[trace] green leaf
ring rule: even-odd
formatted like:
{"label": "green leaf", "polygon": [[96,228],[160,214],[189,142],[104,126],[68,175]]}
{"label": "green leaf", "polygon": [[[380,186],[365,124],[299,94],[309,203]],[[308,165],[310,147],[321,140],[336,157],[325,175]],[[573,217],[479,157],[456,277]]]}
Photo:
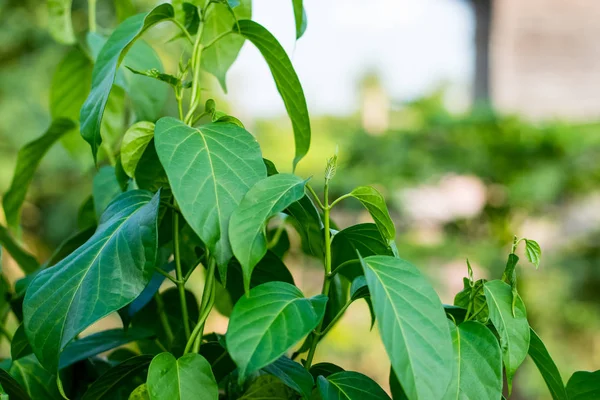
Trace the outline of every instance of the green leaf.
{"label": "green leaf", "polygon": [[321,362],[323,363],[318,363],[311,366],[310,372],[314,379],[318,379],[318,376],[322,376],[326,378],[331,375],[335,373],[344,371],[344,369],[334,364],[326,362]]}
{"label": "green leaf", "polygon": [[262,54],[268,64],[293,126],[295,145],[295,157],[293,163],[294,169],[297,164],[308,152],[311,140],[311,132],[309,116],[303,90],[297,75],[289,58],[282,47],[273,35],[258,23],[250,20],[239,20],[239,26],[234,26],[234,30],[252,42]]}
{"label": "green leaf", "polygon": [[57,377],[42,367],[34,355],[32,354],[18,360],[14,360],[10,368],[9,372],[22,388],[23,387],[31,398],[35,400],[39,399],[50,400],[62,400],[62,397],[57,386]]}
{"label": "green leaf", "polygon": [[309,399],[314,385],[314,380],[311,374],[300,364],[292,360],[285,356],[278,359],[273,363],[262,369],[266,372],[280,379],[283,383],[297,392],[305,399]]}
{"label": "green leaf", "polygon": [[146,372],[152,360],[152,356],[148,355],[140,355],[126,360],[108,370],[97,379],[88,389],[81,400],[97,400],[126,398],[135,388],[146,380]]}
{"label": "green leaf", "polygon": [[177,359],[171,354],[166,352],[158,355],[153,359],[149,367],[147,384],[150,400],[178,399],[214,400],[218,398],[218,386],[211,369],[209,362],[199,354],[189,353]]}
{"label": "green leaf", "polygon": [[128,399],[129,400],[150,400],[148,389],[146,383],[143,383],[134,390],[130,395]]}
{"label": "green leaf", "polygon": [[82,246],[55,266],[42,271],[29,284],[23,306],[25,329],[34,352],[46,369],[54,371],[58,368],[60,353],[73,338],[92,323],[128,304],[140,294],[149,281],[155,264],[157,248],[157,234],[156,229],[159,195],[152,196],[149,192],[136,190],[124,193],[112,202],[102,216],[97,232]]}
{"label": "green leaf", "polygon": [[174,18],[174,12],[171,4],[162,4],[147,14],[139,14],[129,18],[119,25],[102,48],[98,56],[93,70],[91,91],[81,109],[80,118],[82,136],[91,145],[94,158],[96,159],[99,146],[102,142],[100,131],[101,122],[117,71],[119,65],[124,55],[135,40],[145,31],[155,24]]}
{"label": "green leaf", "polygon": [[[125,69],[121,68],[126,86],[125,89],[132,102],[132,106],[137,120],[156,121],[161,115],[161,113],[167,99],[169,88],[160,82],[152,78],[142,75],[133,73],[130,69]],[[140,40],[134,43],[128,52],[123,62],[126,67],[130,67],[137,70],[146,69],[163,70],[162,62],[152,47],[146,41]]]}
{"label": "green leaf", "polygon": [[269,218],[281,212],[291,204],[304,196],[306,182],[295,175],[287,174],[277,174],[259,181],[248,191],[232,214],[229,224],[229,237],[233,253],[242,266],[243,272],[244,286],[247,293],[250,289],[250,283],[252,272],[257,263],[263,258],[267,251],[266,224]]}
{"label": "green leaf", "polygon": [[118,195],[122,193],[122,189],[117,179],[114,166],[105,166],[100,168],[98,172],[94,177],[92,186],[92,190],[94,201],[94,207],[97,219],[99,220],[106,209],[109,205]]}
{"label": "green leaf", "polygon": [[126,331],[122,329],[112,329],[99,332],[74,341],[67,345],[60,357],[59,369],[65,368],[85,359],[107,351],[124,345],[131,342],[147,338],[153,335],[152,331],[141,329],[130,329]]}
{"label": "green leaf", "polygon": [[525,239],[526,247],[526,254],[529,261],[536,266],[536,270],[539,266],[541,257],[541,249],[539,245],[536,241],[528,239]]}
{"label": "green leaf", "polygon": [[296,287],[287,283],[279,282],[270,282],[258,286],[250,291],[248,297],[244,296],[237,303],[232,312],[226,337],[227,348],[231,357],[238,364],[240,380],[268,365],[280,357],[292,346],[312,331],[322,319],[325,309],[327,298],[321,295],[310,298],[305,298],[301,291]]}
{"label": "green leaf", "polygon": [[210,341],[206,343],[203,343],[200,350],[200,354],[205,357],[210,364],[212,370],[217,382],[220,382],[227,376],[236,369],[236,367],[223,344],[217,341]]}
{"label": "green leaf", "polygon": [[549,390],[553,400],[566,400],[568,399],[564,383],[556,365],[550,355],[544,344],[534,330],[530,328],[530,345],[528,351],[529,355],[536,365],[546,384]]}
{"label": "green leaf", "polygon": [[121,160],[125,173],[130,177],[134,178],[137,165],[148,145],[154,136],[154,123],[146,121],[141,121],[132,125],[126,132],[123,138],[121,146]]}
{"label": "green leaf", "polygon": [[[237,23],[236,19],[250,19],[252,14],[252,4],[251,0],[243,0],[235,7],[229,5],[224,1],[215,1],[209,9],[204,28],[202,40],[204,46],[206,46],[219,36],[230,31]],[[234,35],[228,35],[220,38],[217,42],[204,49],[201,60],[202,68],[216,77],[224,91],[227,92],[226,79],[226,73],[236,59],[244,43],[244,39]]]}
{"label": "green leaf", "polygon": [[[75,47],[68,52],[60,62],[53,75],[50,90],[50,97],[49,106],[52,119],[65,118],[79,122],[79,117],[80,109],[89,93],[92,79],[93,62],[90,58],[82,49]],[[88,146],[81,136],[78,129],[73,129],[66,133],[61,139],[61,143],[73,158],[85,165],[89,164],[89,156],[86,151]]]}
{"label": "green leaf", "polygon": [[13,360],[17,360],[32,353],[33,352],[30,345],[25,332],[24,326],[22,323],[17,329],[14,334],[11,343],[11,357]]}
{"label": "green leaf", "polygon": [[155,140],[157,153],[170,181],[174,195],[186,220],[217,260],[222,281],[225,283],[227,263],[232,256],[228,233],[229,221],[234,210],[251,187],[267,175],[258,143],[250,133],[233,124],[213,123],[193,128],[176,119],[167,117],[158,120],[155,130]]}
{"label": "green leaf", "polygon": [[361,202],[363,206],[367,209],[374,221],[381,234],[390,244],[394,243],[396,233],[394,224],[389,214],[384,197],[375,188],[367,186],[363,186],[355,188],[355,189],[349,194]]}
{"label": "green leaf", "polygon": [[21,386],[9,373],[2,369],[0,369],[0,383],[6,394],[8,394],[10,400],[30,400],[29,396]]}
{"label": "green leaf", "polygon": [[279,379],[273,376],[264,375],[256,378],[247,389],[239,400],[260,400],[275,399],[279,400],[294,399],[295,397],[293,392]]}
{"label": "green leaf", "polygon": [[360,299],[365,299],[370,311],[371,319],[371,328],[375,325],[376,317],[367,284],[366,279],[363,275],[357,277],[352,281],[350,289],[350,301],[353,302]]}
{"label": "green leaf", "polygon": [[24,146],[18,153],[17,163],[10,188],[4,196],[2,203],[6,217],[8,226],[12,228],[17,228],[19,224],[21,208],[24,202],[27,190],[33,178],[35,172],[42,158],[55,142],[59,139],[66,133],[77,126],[71,121],[66,119],[59,119],[54,121],[45,133],[40,137]]}
{"label": "green leaf", "polygon": [[76,43],[76,39],[73,31],[73,27],[71,19],[71,12],[72,0],[47,0],[48,12],[48,25],[51,36],[59,43],[68,45]]}
{"label": "green leaf", "polygon": [[443,307],[435,291],[416,267],[406,261],[390,256],[372,256],[361,259],[378,323],[380,334],[392,365],[409,399],[441,399],[450,382],[453,360],[452,341]]}
{"label": "green leaf", "polygon": [[[188,2],[183,2],[182,6],[184,17],[182,21],[185,27],[190,34],[191,35],[195,35],[198,30],[200,22],[200,16],[198,11],[198,7]],[[183,32],[181,36],[184,36]]]}
{"label": "green leaf", "polygon": [[174,87],[181,85],[181,81],[176,77],[172,75],[159,72],[157,69],[137,70],[129,66],[125,66],[128,70],[135,74],[145,76],[159,81],[164,82]]}
{"label": "green leaf", "polygon": [[307,22],[306,13],[303,6],[303,0],[292,0],[293,6],[294,14],[296,29],[296,39],[299,39],[303,35],[305,31],[307,26]]}
{"label": "green leaf", "polygon": [[484,325],[475,321],[466,321],[457,327],[450,323],[453,340],[455,360],[454,371],[454,377],[444,399],[499,399],[502,394],[502,357],[500,348],[497,340],[493,333]]}
{"label": "green leaf", "polygon": [[331,244],[332,266],[333,272],[344,263],[348,263],[341,268],[339,273],[350,281],[363,274],[362,268],[358,258],[358,254],[364,257],[374,255],[394,255],[387,242],[382,236],[375,224],[368,223],[354,225],[342,230],[334,236]]}
{"label": "green leaf", "polygon": [[155,140],[152,139],[138,162],[135,172],[135,180],[140,189],[149,190],[154,193],[155,192],[162,188],[165,192],[170,191],[170,186],[168,177],[159,159],[156,149]]}
{"label": "green leaf", "polygon": [[301,238],[302,250],[306,253],[318,258],[322,259],[324,255],[324,237],[322,233],[323,225],[321,218],[317,209],[309,196],[306,195],[298,201],[290,205],[284,212],[293,218],[288,219],[298,232]]}
{"label": "green leaf", "polygon": [[519,295],[515,293],[514,316],[513,315],[513,291],[509,285],[499,280],[494,280],[484,284],[484,289],[489,311],[489,316],[500,337],[500,342],[502,350],[503,360],[505,366],[508,386],[508,393],[510,394],[512,387],[512,379],[517,369],[524,360],[528,352],[530,337],[530,331],[525,306]]}
{"label": "green leaf", "polygon": [[569,380],[566,387],[567,396],[569,400],[597,400],[600,396],[600,370],[594,372],[582,371],[578,371],[573,374]]}
{"label": "green leaf", "polygon": [[[266,255],[260,260],[253,270],[250,285],[251,289],[264,283],[275,281],[285,282],[294,285],[294,280],[292,275],[282,260],[269,250]],[[237,260],[232,259],[228,266],[227,289],[234,305],[245,293],[243,279],[243,273],[242,268]]]}
{"label": "green leaf", "polygon": [[317,386],[322,399],[323,400],[389,400],[390,398],[378,384],[370,378],[360,373],[351,371],[344,371],[335,373],[326,378],[321,375],[317,381]]}
{"label": "green leaf", "polygon": [[0,246],[10,254],[15,261],[26,274],[30,274],[34,272],[39,268],[39,264],[33,255],[32,255],[21,247],[14,239],[6,228],[0,225]]}
{"label": "green leaf", "polygon": [[406,400],[407,398],[395,372],[391,367],[388,379],[391,393],[394,400]]}
{"label": "green leaf", "polygon": [[[484,322],[488,321],[489,312],[484,290],[484,284],[488,281],[484,279],[480,279],[474,282],[472,287],[468,278],[463,278],[464,289],[455,296],[454,301],[454,305],[465,309],[470,309],[470,316],[473,316],[477,321]],[[470,307],[468,305],[472,303]]]}

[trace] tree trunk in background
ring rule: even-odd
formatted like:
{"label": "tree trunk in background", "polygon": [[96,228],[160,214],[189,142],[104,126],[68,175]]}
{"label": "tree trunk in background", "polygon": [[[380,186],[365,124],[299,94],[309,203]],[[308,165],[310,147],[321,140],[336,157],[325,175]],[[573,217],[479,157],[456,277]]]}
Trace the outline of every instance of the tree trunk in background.
{"label": "tree trunk in background", "polygon": [[489,104],[491,102],[490,85],[490,45],[492,14],[492,6],[493,0],[471,0],[474,11],[476,24],[475,27],[475,69],[473,89],[474,104],[485,103]]}

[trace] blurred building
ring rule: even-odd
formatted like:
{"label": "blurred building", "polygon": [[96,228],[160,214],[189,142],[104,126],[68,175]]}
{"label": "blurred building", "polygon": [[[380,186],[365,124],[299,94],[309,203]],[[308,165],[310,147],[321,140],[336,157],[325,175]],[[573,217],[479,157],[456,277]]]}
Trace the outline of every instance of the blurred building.
{"label": "blurred building", "polygon": [[600,2],[596,0],[470,0],[474,8],[476,20],[476,59],[474,89],[474,98],[480,100],[491,99],[494,105],[505,111],[517,111],[521,114],[534,118],[562,118],[586,120],[600,117],[600,49],[598,42],[600,36]]}

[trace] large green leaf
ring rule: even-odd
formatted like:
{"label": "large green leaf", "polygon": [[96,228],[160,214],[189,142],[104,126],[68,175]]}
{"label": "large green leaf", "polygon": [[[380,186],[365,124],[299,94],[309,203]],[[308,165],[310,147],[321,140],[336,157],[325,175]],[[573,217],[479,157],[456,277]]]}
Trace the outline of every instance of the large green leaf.
{"label": "large green leaf", "polygon": [[314,385],[314,380],[311,374],[300,364],[292,360],[285,356],[278,359],[273,363],[262,369],[266,372],[280,379],[286,385],[302,395],[303,399],[309,399]]}
{"label": "large green leaf", "polygon": [[502,357],[500,348],[497,340],[493,333],[484,325],[475,321],[467,321],[457,327],[451,322],[451,331],[453,339],[455,361],[454,370],[454,377],[443,400],[458,399],[499,399],[502,394]]}
{"label": "large green leaf", "polygon": [[556,365],[550,355],[543,342],[532,328],[530,328],[530,345],[528,351],[528,353],[536,365],[546,384],[552,396],[553,400],[566,400],[568,399],[564,383]]}
{"label": "large green leaf", "polygon": [[256,287],[251,290],[248,297],[244,296],[236,304],[230,318],[226,339],[227,348],[232,359],[238,364],[240,380],[273,362],[286,352],[289,348],[311,332],[323,318],[327,297],[320,295],[310,298],[305,298],[301,291],[296,287],[287,283],[279,282],[269,282]]}
{"label": "large green leaf", "polygon": [[0,225],[0,246],[10,254],[15,261],[26,274],[34,273],[39,268],[39,264],[35,257],[22,248],[11,235],[9,231],[4,226]]}
{"label": "large green leaf", "polygon": [[570,400],[597,400],[600,396],[600,369],[594,372],[582,371],[578,371],[573,374],[566,385],[567,398]]}
{"label": "large green leaf", "polygon": [[126,132],[123,138],[121,146],[121,160],[124,170],[128,176],[133,178],[135,175],[136,168],[143,154],[154,135],[154,123],[146,121],[141,121],[132,125]]}
{"label": "large green leaf", "polygon": [[116,74],[119,65],[130,46],[143,32],[155,24],[174,18],[174,12],[171,5],[166,3],[160,5],[147,14],[139,14],[129,18],[119,25],[102,48],[94,66],[92,78],[92,88],[90,94],[81,108],[80,119],[82,136],[91,145],[94,158],[96,158],[99,146],[102,142],[100,128],[103,115]]}
{"label": "large green leaf", "polygon": [[518,294],[514,293],[516,297],[513,310],[513,291],[509,285],[499,280],[494,280],[484,284],[484,289],[489,311],[489,316],[500,337],[500,342],[502,350],[503,360],[505,366],[509,393],[511,392],[512,386],[512,379],[517,369],[524,360],[528,352],[530,339],[530,331],[525,306],[522,300]]}
{"label": "large green leaf", "polygon": [[384,197],[375,188],[368,186],[362,186],[354,189],[350,194],[355,198],[361,202],[371,215],[381,234],[391,245],[394,242],[396,233],[394,224],[389,214]]}
{"label": "large green leaf", "polygon": [[335,373],[327,377],[319,376],[317,383],[318,390],[321,396],[322,400],[389,400],[390,398],[382,388],[374,381],[370,378],[360,373],[351,371],[344,371]]}
{"label": "large green leaf", "polygon": [[119,196],[105,211],[96,232],[83,246],[54,266],[39,273],[28,286],[23,306],[24,322],[27,335],[35,354],[47,370],[54,371],[58,368],[60,353],[73,338],[92,323],[128,304],[140,294],[151,278],[155,264],[157,249],[157,216],[159,205],[159,194],[153,196],[148,192],[136,190],[127,192]]}
{"label": "large green leaf", "polygon": [[55,142],[59,139],[66,133],[75,128],[76,124],[69,120],[60,118],[54,121],[48,129],[42,136],[26,145],[18,152],[17,163],[10,188],[4,196],[2,202],[7,221],[9,227],[16,228],[19,224],[21,208],[25,199],[26,194],[35,172],[42,158]]}
{"label": "large green leaf", "polygon": [[258,143],[250,133],[234,124],[222,123],[212,123],[193,128],[176,119],[167,117],[159,120],[156,125],[155,132],[156,149],[160,160],[168,176],[177,202],[186,220],[216,258],[219,268],[221,278],[225,283],[227,263],[232,255],[228,234],[229,221],[234,210],[251,187],[267,175]]}
{"label": "large green leaf", "polygon": [[20,385],[6,370],[0,369],[0,384],[1,386],[9,397],[9,400],[30,400],[29,396]]}
{"label": "large green leaf", "polygon": [[72,0],[47,0],[48,12],[48,25],[50,33],[57,42],[64,44],[74,44],[76,40],[73,30],[73,25],[71,19],[71,12]]}
{"label": "large green leaf", "polygon": [[369,223],[364,223],[351,226],[342,230],[335,235],[331,243],[332,271],[345,263],[348,263],[338,272],[352,282],[358,276],[364,274],[358,258],[358,254],[364,257],[374,255],[394,255],[387,242],[382,236],[375,224]]}
{"label": "large green leaf", "polygon": [[186,354],[177,360],[172,354],[164,352],[158,355],[153,359],[149,367],[147,385],[149,396],[151,400],[176,399],[181,399],[214,400],[218,398],[218,386],[213,374],[209,363],[205,358],[198,354],[192,353]]}
{"label": "large green leaf", "polygon": [[305,181],[294,175],[288,174],[277,174],[259,181],[248,191],[236,209],[232,214],[229,225],[229,237],[233,253],[242,266],[243,272],[244,286],[247,293],[250,289],[250,281],[253,269],[256,265],[267,253],[266,224],[269,218],[281,212],[291,204],[297,201],[305,195]]}
{"label": "large green leaf", "polygon": [[113,367],[100,376],[88,389],[81,400],[92,400],[115,399],[127,398],[131,391],[146,380],[146,371],[152,360],[152,356],[148,355],[141,355],[128,359]]}
{"label": "large green leaf", "polygon": [[[252,4],[251,0],[242,0],[238,6],[234,6],[232,10],[226,1],[215,1],[209,9],[203,31],[202,41],[205,46],[210,43],[219,36],[231,31],[232,27],[236,24],[236,19],[250,19],[252,14]],[[216,42],[203,50],[201,62],[202,67],[217,78],[224,91],[227,92],[226,79],[226,73],[236,59],[244,43],[244,39],[234,35],[228,35],[221,38]]]}
{"label": "large green leaf", "polygon": [[429,283],[416,267],[406,261],[390,256],[370,256],[361,260],[382,339],[393,367],[409,399],[441,399],[450,382],[453,362],[452,340],[443,307],[436,293]]}
{"label": "large green leaf", "polygon": [[295,21],[296,31],[296,39],[299,39],[304,33],[306,29],[307,25],[307,20],[306,13],[303,6],[303,0],[292,0]]}
{"label": "large green leaf", "polygon": [[294,133],[295,145],[295,157],[293,162],[294,168],[297,164],[308,152],[311,140],[311,132],[309,116],[306,102],[301,84],[289,58],[280,44],[271,33],[259,24],[250,20],[240,20],[238,25],[233,27],[236,31],[254,44],[264,57],[270,69],[291,121]]}
{"label": "large green leaf", "polygon": [[49,400],[63,400],[58,388],[56,375],[50,373],[40,365],[34,354],[32,354],[17,360],[13,361],[11,366],[9,372],[19,384],[28,394],[34,400],[40,399]]}

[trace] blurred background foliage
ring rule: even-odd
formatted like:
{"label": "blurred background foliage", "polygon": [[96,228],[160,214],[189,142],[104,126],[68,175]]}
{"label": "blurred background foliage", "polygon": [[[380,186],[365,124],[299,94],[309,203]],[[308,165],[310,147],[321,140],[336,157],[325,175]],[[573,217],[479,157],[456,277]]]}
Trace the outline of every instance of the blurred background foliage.
{"label": "blurred background foliage", "polygon": [[[483,103],[457,112],[447,106],[449,88],[445,86],[410,101],[391,101],[376,73],[365,71],[357,82],[361,96],[359,109],[340,115],[325,115],[312,108],[313,144],[309,155],[296,172],[305,177],[312,176],[313,187],[320,187],[326,160],[338,145],[340,165],[331,190],[339,196],[359,185],[374,185],[384,193],[398,228],[397,242],[401,255],[428,273],[445,303],[452,303],[454,294],[461,290],[467,256],[475,269],[476,277],[500,277],[514,234],[538,240],[544,253],[539,271],[522,260],[519,271],[520,291],[527,305],[530,322],[546,343],[565,379],[575,370],[596,370],[600,365],[600,177],[600,122],[532,119],[499,111]],[[43,133],[50,121],[48,99],[54,69],[67,51],[54,42],[46,31],[46,11],[37,0],[0,0],[0,194],[5,192],[10,183],[19,148]],[[57,145],[43,160],[31,186],[23,213],[22,241],[42,261],[77,227],[77,210],[91,192],[91,180],[96,171],[87,147],[75,157]],[[365,304],[355,304],[319,350],[317,358],[327,358],[347,368],[365,372],[386,386],[388,362],[376,333],[369,330],[368,310]],[[285,171],[293,156],[291,127],[285,115],[264,118],[241,117],[249,130],[257,136],[266,156]],[[286,261],[307,295],[318,292],[321,284],[318,263],[302,254],[292,230],[288,231],[294,246]],[[545,389],[530,360],[517,374],[513,398],[532,399],[548,398]],[[339,227],[370,220],[350,199],[333,213]],[[167,70],[176,65],[177,43],[163,43],[156,34],[144,37],[156,48]],[[120,17],[112,2],[98,2],[99,26],[113,27]],[[209,77],[206,84],[220,107],[236,115],[235,106],[227,107],[216,81]],[[74,27],[85,26],[87,2],[76,0],[73,9]],[[130,11],[149,9],[154,1],[132,1]],[[6,257],[4,267],[13,282],[20,275]],[[211,322],[213,328],[225,332],[225,320],[215,317]],[[172,101],[164,112],[174,114]],[[308,12],[317,13],[319,8],[307,6]]]}

